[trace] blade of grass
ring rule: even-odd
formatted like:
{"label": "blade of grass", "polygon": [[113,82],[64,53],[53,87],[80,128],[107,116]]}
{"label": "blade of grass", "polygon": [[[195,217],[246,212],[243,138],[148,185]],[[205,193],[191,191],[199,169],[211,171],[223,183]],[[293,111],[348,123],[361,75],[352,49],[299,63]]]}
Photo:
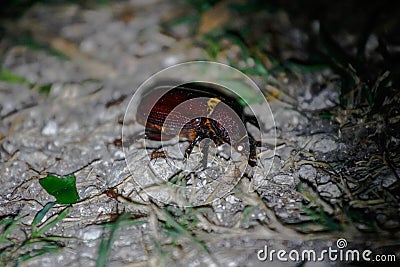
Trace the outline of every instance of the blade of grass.
{"label": "blade of grass", "polygon": [[110,231],[108,237],[105,236],[103,231],[103,236],[100,243],[98,250],[98,257],[96,263],[96,267],[103,267],[107,266],[107,261],[109,253],[115,233],[121,226],[123,224],[128,224],[133,225],[145,223],[145,221],[140,218],[133,219],[129,218],[132,216],[128,213],[119,216],[117,220],[111,223],[105,224],[103,230],[110,229]]}
{"label": "blade of grass", "polygon": [[7,237],[11,231],[17,227],[22,219],[28,215],[24,215],[15,219],[6,219],[1,221],[0,224],[1,225],[5,225],[3,231],[3,232],[0,237],[0,242],[5,242],[9,241],[11,242]]}
{"label": "blade of grass", "polygon": [[16,260],[17,263],[29,260],[36,257],[49,253],[53,253],[58,252],[61,248],[59,245],[55,244],[48,243],[41,247],[41,248],[36,250],[30,251],[18,257]]}
{"label": "blade of grass", "polygon": [[27,35],[28,36],[25,36],[19,40],[18,41],[20,44],[25,46],[32,50],[41,51],[43,51],[50,55],[54,56],[62,60],[66,61],[70,59],[67,55],[58,50],[55,49],[48,45],[44,44],[42,44],[37,41],[31,36]]}
{"label": "blade of grass", "polygon": [[186,229],[184,225],[181,224],[177,221],[175,219],[166,209],[162,211],[166,219],[167,228],[172,228],[176,233],[185,237],[192,241],[199,249],[211,256],[210,252],[203,242],[199,240],[199,239]]}
{"label": "blade of grass", "polygon": [[0,68],[0,81],[6,82],[9,83],[17,83],[26,84],[30,89],[35,90],[33,89],[38,89],[40,93],[49,94],[51,90],[52,86],[52,84],[38,85],[40,84],[34,84],[24,77],[17,75],[11,71],[3,68]]}
{"label": "blade of grass", "polygon": [[40,223],[47,213],[56,203],[54,202],[48,202],[43,208],[43,209],[38,212],[34,218],[33,222],[32,223],[32,231],[37,230],[37,228]]}
{"label": "blade of grass", "polygon": [[314,210],[310,208],[304,206],[303,209],[311,218],[313,221],[323,226],[326,231],[339,231],[343,230],[343,226],[336,222],[335,221],[335,220],[325,212],[321,206],[319,206],[317,210]]}
{"label": "blade of grass", "polygon": [[240,220],[240,224],[243,224],[254,212],[258,207],[256,206],[248,206],[243,210],[242,217]]}
{"label": "blade of grass", "polygon": [[10,83],[25,83],[29,84],[29,81],[25,78],[17,75],[10,71],[3,68],[0,68],[0,81],[2,81]]}
{"label": "blade of grass", "polygon": [[53,227],[59,222],[65,218],[69,213],[71,209],[71,206],[68,206],[59,213],[54,219],[47,222],[41,227],[37,231],[33,231],[32,234],[32,238],[39,237],[40,237],[45,234],[46,231]]}

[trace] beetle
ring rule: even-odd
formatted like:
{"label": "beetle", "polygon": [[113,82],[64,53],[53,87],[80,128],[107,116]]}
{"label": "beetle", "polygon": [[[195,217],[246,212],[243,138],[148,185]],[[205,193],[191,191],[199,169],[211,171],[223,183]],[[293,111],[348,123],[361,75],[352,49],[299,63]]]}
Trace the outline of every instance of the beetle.
{"label": "beetle", "polygon": [[[245,126],[241,128],[240,125],[244,125],[248,122],[261,129],[254,115],[245,114],[244,108],[240,103],[240,98],[230,92],[225,88],[208,83],[201,82],[192,82],[173,87],[169,86],[158,86],[143,94],[136,113],[136,120],[140,123],[145,126],[145,138],[159,141],[164,140],[168,140],[176,136],[177,129],[180,129],[179,138],[185,138],[191,142],[185,151],[185,159],[188,159],[195,145],[205,138],[210,138],[218,146],[227,143],[232,146],[240,153],[249,155],[248,162],[251,167],[256,166],[256,149],[258,142],[250,135]],[[179,110],[175,108],[183,104]],[[227,105],[230,109],[225,109]]]}
{"label": "beetle", "polygon": [[156,151],[158,150],[154,151],[151,154],[151,160],[159,158],[163,158],[166,159],[167,157],[167,152],[165,151]]}

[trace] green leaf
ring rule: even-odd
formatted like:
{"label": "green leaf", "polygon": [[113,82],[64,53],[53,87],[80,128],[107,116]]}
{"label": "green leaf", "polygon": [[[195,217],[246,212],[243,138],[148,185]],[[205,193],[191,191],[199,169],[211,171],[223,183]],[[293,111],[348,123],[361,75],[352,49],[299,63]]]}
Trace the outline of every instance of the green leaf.
{"label": "green leaf", "polygon": [[64,178],[60,178],[52,175],[48,175],[48,176],[44,178],[39,180],[40,185],[45,189],[48,193],[56,198],[57,203],[64,204],[72,204],[76,203],[79,197],[76,187],[76,177],[73,175]]}

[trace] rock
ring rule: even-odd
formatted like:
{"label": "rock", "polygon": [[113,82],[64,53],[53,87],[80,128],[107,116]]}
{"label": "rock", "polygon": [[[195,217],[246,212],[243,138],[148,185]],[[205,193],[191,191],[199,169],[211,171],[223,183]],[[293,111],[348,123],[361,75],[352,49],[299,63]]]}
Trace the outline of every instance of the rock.
{"label": "rock", "polygon": [[288,175],[277,175],[273,177],[273,181],[278,184],[284,185],[288,185],[293,186],[294,184],[294,178],[292,176]]}
{"label": "rock", "polygon": [[337,185],[331,182],[329,182],[329,183],[321,185],[318,186],[317,189],[321,196],[329,198],[338,198],[342,196],[342,192],[341,191]]}
{"label": "rock", "polygon": [[316,169],[311,165],[307,165],[309,164],[300,166],[298,173],[298,174],[301,178],[309,181],[313,183],[315,183],[315,181],[317,173]]}
{"label": "rock", "polygon": [[42,134],[46,136],[56,135],[58,132],[58,125],[56,121],[51,120],[47,122],[47,123],[42,130]]}
{"label": "rock", "polygon": [[338,148],[338,144],[337,143],[332,137],[328,136],[319,136],[318,138],[313,144],[310,148],[311,149],[315,151],[323,153],[327,153],[335,150]]}

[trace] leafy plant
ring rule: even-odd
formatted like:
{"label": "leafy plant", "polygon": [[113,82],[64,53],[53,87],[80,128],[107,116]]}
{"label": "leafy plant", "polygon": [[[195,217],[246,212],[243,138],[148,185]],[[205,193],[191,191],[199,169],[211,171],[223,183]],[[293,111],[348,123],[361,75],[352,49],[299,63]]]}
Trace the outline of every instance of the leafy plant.
{"label": "leafy plant", "polygon": [[[23,262],[38,256],[59,251],[64,245],[63,241],[66,237],[47,235],[46,232],[53,227],[67,216],[70,211],[71,207],[66,207],[60,212],[50,217],[44,221],[43,220],[55,204],[53,201],[44,206],[42,210],[38,212],[32,222],[30,232],[26,230],[22,221],[27,215],[15,218],[9,217],[5,218],[0,221],[0,264],[6,265],[12,263],[13,265],[17,265]],[[19,237],[15,233],[19,233],[23,232],[26,234]]]}

